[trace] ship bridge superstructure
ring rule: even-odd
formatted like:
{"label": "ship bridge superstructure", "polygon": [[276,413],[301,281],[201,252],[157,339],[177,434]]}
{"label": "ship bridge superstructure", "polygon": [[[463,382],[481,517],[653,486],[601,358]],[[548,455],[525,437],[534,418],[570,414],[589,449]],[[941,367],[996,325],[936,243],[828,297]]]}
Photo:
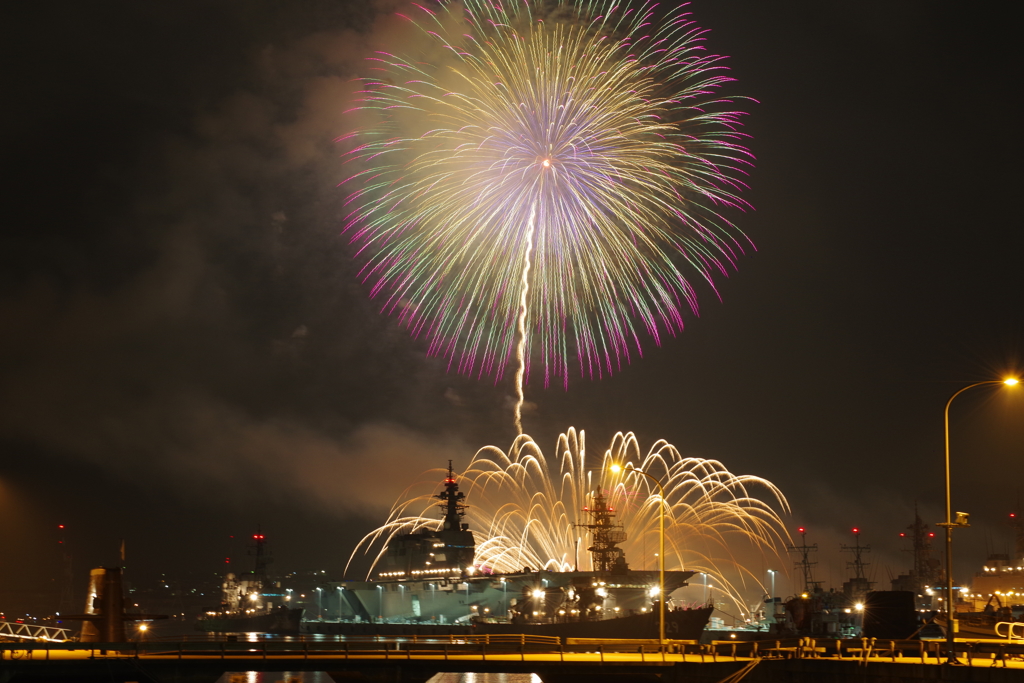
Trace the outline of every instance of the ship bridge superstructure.
{"label": "ship bridge superstructure", "polygon": [[425,580],[433,578],[456,578],[474,571],[475,541],[467,523],[462,521],[467,507],[464,493],[460,491],[450,460],[447,475],[443,483],[444,489],[434,497],[440,501],[437,506],[445,513],[437,528],[431,529],[427,528],[394,537],[388,544],[383,560],[383,566],[378,573],[378,579],[396,579]]}

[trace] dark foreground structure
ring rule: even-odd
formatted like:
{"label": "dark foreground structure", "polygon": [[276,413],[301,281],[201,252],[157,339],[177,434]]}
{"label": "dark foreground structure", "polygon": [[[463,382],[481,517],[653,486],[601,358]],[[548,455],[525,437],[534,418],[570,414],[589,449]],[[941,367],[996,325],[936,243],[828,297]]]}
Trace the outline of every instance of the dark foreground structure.
{"label": "dark foreground structure", "polygon": [[282,681],[293,677],[285,672],[326,672],[336,681],[378,681],[382,683],[423,683],[439,672],[535,673],[546,683],[602,683],[652,681],[671,683],[767,682],[820,683],[891,683],[946,680],[957,683],[1019,683],[1024,680],[1024,643],[994,642],[956,643],[962,666],[945,665],[945,643],[864,639],[842,641],[805,639],[699,644],[693,641],[671,641],[669,653],[660,653],[656,642],[626,640],[562,644],[530,636],[422,641],[393,639],[356,642],[293,641],[146,643],[0,643],[0,683],[45,683],[61,681],[137,683],[213,683],[227,672],[274,672]]}

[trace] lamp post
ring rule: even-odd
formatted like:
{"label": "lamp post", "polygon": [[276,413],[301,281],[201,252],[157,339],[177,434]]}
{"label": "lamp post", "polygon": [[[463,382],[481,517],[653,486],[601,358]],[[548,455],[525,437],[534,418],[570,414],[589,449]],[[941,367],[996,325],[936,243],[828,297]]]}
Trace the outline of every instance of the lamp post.
{"label": "lamp post", "polygon": [[[665,630],[665,603],[666,599],[664,574],[665,552],[665,508],[667,504],[662,484],[658,479],[647,473],[628,464],[627,469],[646,477],[657,486],[661,500],[659,507],[659,590],[659,638],[660,648],[663,653],[666,645]],[[624,468],[616,463],[609,468],[615,474],[622,472]]]}
{"label": "lamp post", "polygon": [[983,385],[1000,384],[1011,386],[1018,384],[1016,377],[1002,380],[990,380],[973,383],[958,390],[949,398],[945,406],[944,419],[945,454],[945,522],[937,525],[945,528],[946,552],[946,603],[947,625],[946,630],[947,664],[959,664],[954,650],[955,636],[958,626],[958,621],[955,617],[954,604],[954,583],[952,575],[952,527],[968,527],[968,513],[958,512],[956,520],[952,520],[950,464],[949,415],[950,406],[955,398],[966,390]]}

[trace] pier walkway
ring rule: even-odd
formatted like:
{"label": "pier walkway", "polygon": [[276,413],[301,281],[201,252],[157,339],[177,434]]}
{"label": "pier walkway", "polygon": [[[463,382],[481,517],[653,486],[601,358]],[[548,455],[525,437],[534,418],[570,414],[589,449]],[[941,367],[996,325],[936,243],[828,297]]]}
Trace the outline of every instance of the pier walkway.
{"label": "pier walkway", "polygon": [[845,640],[801,639],[701,644],[694,641],[672,641],[668,652],[660,652],[655,641],[572,641],[561,645],[556,639],[521,636],[454,637],[448,638],[370,638],[326,641],[305,639],[244,642],[217,640],[115,643],[0,643],[0,683],[88,680],[149,683],[213,683],[225,672],[252,671],[281,672],[326,671],[336,680],[362,680],[401,683],[422,683],[438,672],[475,672],[536,673],[545,681],[626,681],[659,680],[669,683],[756,683],[780,681],[838,683],[945,681],[969,683],[1024,683],[1024,642],[998,641],[961,641],[956,644],[962,666],[945,665],[945,642],[933,641]]}

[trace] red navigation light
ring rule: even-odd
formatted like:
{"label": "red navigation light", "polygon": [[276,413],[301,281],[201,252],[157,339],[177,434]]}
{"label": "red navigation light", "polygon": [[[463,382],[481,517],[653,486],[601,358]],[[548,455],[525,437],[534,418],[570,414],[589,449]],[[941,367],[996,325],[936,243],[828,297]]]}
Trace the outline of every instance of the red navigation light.
{"label": "red navigation light", "polygon": [[65,525],[61,524],[57,526],[60,529],[64,529],[65,527]]}
{"label": "red navigation light", "polygon": [[798,530],[799,533],[804,534],[806,533],[806,531],[805,527],[799,527]]}
{"label": "red navigation light", "polygon": [[1015,518],[1016,517],[1016,513],[1009,513],[1009,517],[1011,518]]}
{"label": "red navigation light", "polygon": [[859,528],[854,527],[851,531],[855,534],[859,534],[860,531]]}
{"label": "red navigation light", "polygon": [[230,557],[228,557],[225,559],[225,563],[230,563]]}
{"label": "red navigation light", "polygon": [[928,536],[930,537],[928,538],[933,538],[935,537],[935,533],[933,532],[929,532]]}
{"label": "red navigation light", "polygon": [[614,508],[610,506],[606,509],[608,509],[608,511],[614,511]]}
{"label": "red navigation light", "polygon": [[589,511],[589,507],[585,507],[584,506],[583,511]]}
{"label": "red navigation light", "polygon": [[906,535],[906,534],[902,532],[898,535],[901,537],[905,537]]}

